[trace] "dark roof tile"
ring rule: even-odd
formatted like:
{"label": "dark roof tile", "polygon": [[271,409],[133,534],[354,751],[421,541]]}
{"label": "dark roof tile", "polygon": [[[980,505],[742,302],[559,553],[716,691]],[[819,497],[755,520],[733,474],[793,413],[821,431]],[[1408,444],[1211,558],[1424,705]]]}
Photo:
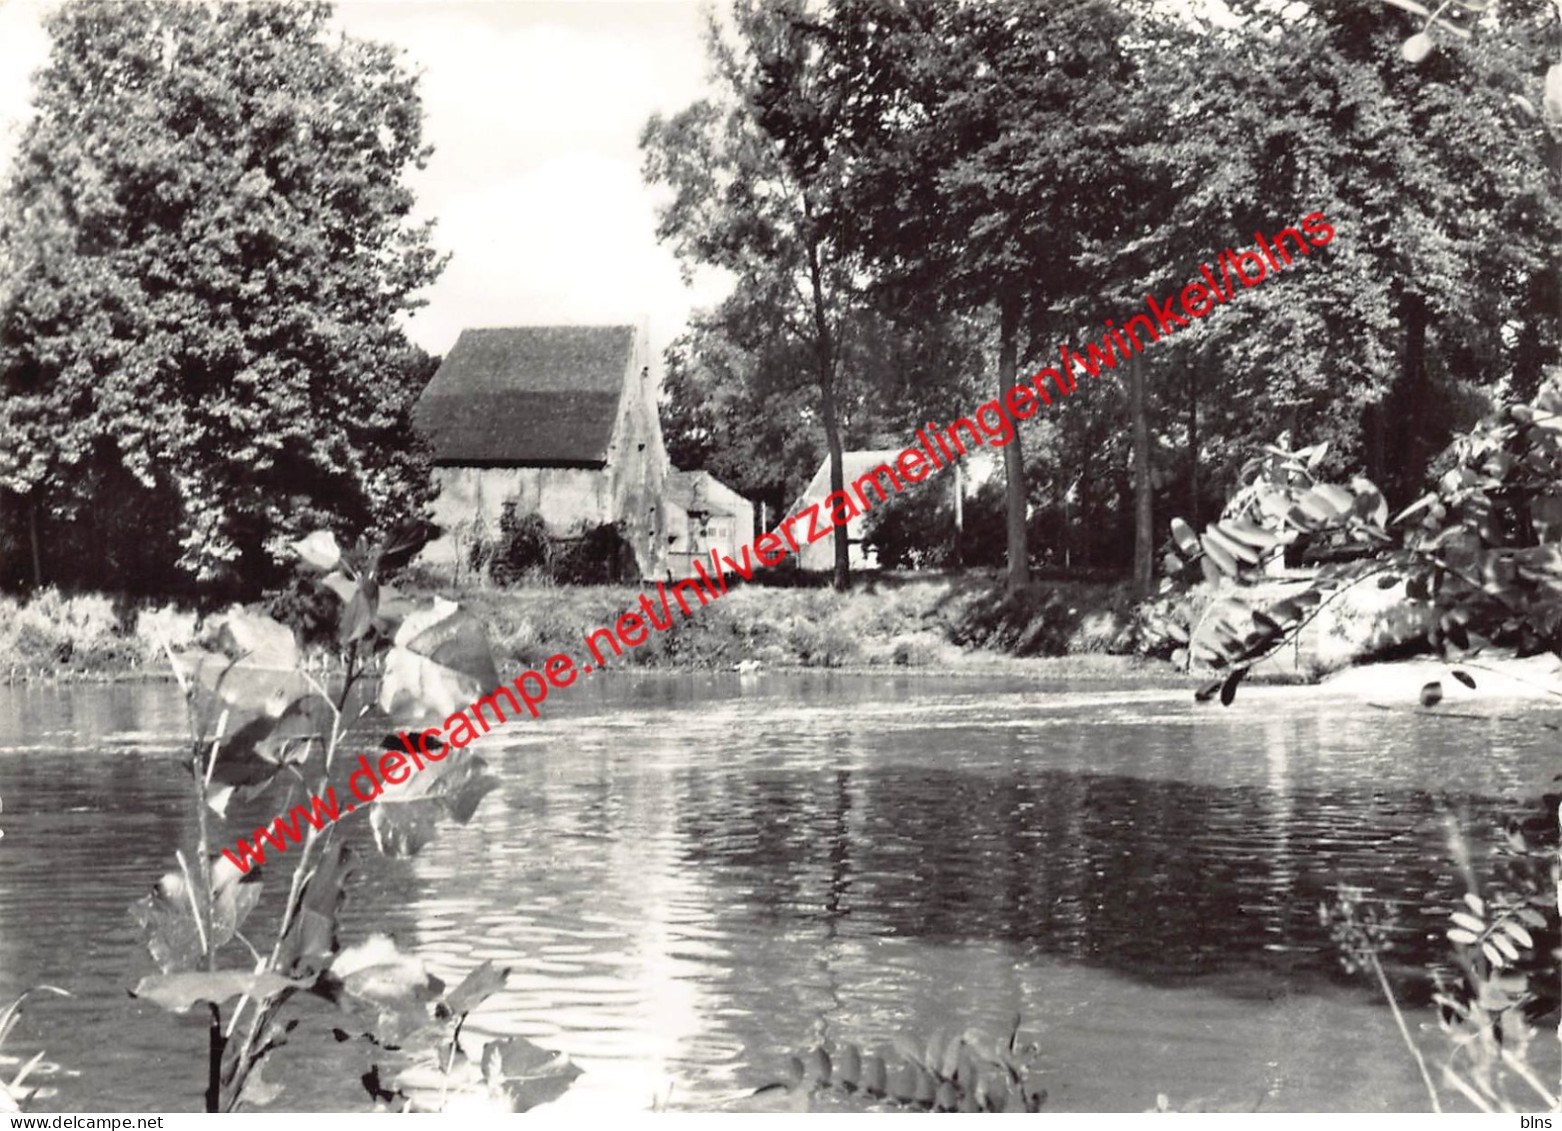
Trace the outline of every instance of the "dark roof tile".
{"label": "dark roof tile", "polygon": [[436,462],[443,464],[512,465],[541,464],[601,464],[606,460],[625,378],[634,348],[635,329],[628,326],[565,326],[464,330],[417,402],[413,419],[434,445]]}

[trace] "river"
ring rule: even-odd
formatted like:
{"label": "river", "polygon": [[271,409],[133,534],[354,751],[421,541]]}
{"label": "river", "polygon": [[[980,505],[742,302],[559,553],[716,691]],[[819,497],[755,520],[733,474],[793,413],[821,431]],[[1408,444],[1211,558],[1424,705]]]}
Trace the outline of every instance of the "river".
{"label": "river", "polygon": [[[919,675],[817,675],[614,676],[551,698],[544,719],[497,730],[477,746],[504,780],[467,827],[450,827],[416,860],[382,860],[369,847],[343,923],[346,942],[386,929],[448,979],[489,958],[514,968],[508,987],[471,1020],[475,1031],[517,1033],[570,1053],[586,1072],[560,1104],[591,1108],[710,1107],[778,1077],[788,1056],[824,1038],[876,1045],[950,1026],[1000,1033],[1016,1011],[1038,1046],[1052,1110],[1144,1110],[1163,1092],[1176,1109],[1422,1111],[1426,1100],[1387,1009],[1366,982],[1342,972],[1316,909],[1339,881],[1360,885],[1399,906],[1395,971],[1413,999],[1415,970],[1433,953],[1460,885],[1447,851],[1449,815],[1463,822],[1481,851],[1501,816],[1552,787],[1556,741],[1533,706],[1481,721],[1392,712],[1287,689],[1244,688],[1233,708],[1193,704],[1187,688]],[[125,991],[152,968],[126,910],[193,838],[175,753],[183,708],[172,685],[0,688],[0,996],[46,981],[75,995],[35,1001],[4,1052],[23,1056],[43,1047],[55,1071],[42,1111],[197,1110],[204,1071],[205,1023],[130,1000]],[[357,1052],[326,1037],[332,1017],[317,1005],[267,1076],[286,1085],[280,1110],[363,1107]],[[1429,1054],[1443,1047],[1427,1009],[1411,1011]]]}

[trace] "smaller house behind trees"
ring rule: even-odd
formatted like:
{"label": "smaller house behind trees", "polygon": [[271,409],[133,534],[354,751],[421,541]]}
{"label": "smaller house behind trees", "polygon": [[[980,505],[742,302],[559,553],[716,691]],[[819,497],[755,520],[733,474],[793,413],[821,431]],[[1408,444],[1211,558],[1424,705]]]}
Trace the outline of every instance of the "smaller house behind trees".
{"label": "smaller house behind trees", "polygon": [[[901,449],[887,450],[843,452],[844,483],[849,496],[854,482],[882,464],[894,468]],[[847,522],[850,568],[877,568],[877,556],[863,546],[866,521],[866,514],[859,513]],[[788,513],[796,516],[813,503],[821,504],[821,513],[826,513],[822,506],[830,494],[830,461],[826,458],[798,500]],[[834,566],[833,537],[820,539],[810,544],[802,544],[797,558],[801,569],[812,571],[828,571]]]}
{"label": "smaller house behind trees", "polygon": [[755,535],[755,514],[753,504],[715,479],[708,471],[668,471],[666,497],[667,505],[668,564],[672,578],[693,576],[693,561],[707,558],[713,549],[735,558],[739,547],[749,543]]}

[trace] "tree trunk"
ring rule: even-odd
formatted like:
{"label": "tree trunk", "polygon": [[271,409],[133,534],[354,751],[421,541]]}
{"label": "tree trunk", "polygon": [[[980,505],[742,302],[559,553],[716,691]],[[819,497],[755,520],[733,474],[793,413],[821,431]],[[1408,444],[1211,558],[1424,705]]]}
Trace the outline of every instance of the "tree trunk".
{"label": "tree trunk", "polygon": [[35,494],[29,499],[29,530],[33,571],[34,589],[41,590],[43,585],[40,547],[38,529],[38,517],[39,501]]}
{"label": "tree trunk", "polygon": [[[1017,428],[1012,439],[1003,449],[1006,481],[1007,543],[1007,590],[1013,592],[1024,588],[1029,582],[1027,537],[1027,494],[1020,434]],[[1002,303],[1000,313],[999,402],[1006,405],[1008,392],[1015,387],[1017,378],[1017,349],[1021,304],[1017,298],[1008,298]]]}
{"label": "tree trunk", "polygon": [[1206,363],[1207,354],[1200,352],[1188,367],[1190,385],[1187,409],[1189,480],[1189,489],[1187,521],[1196,529],[1199,525],[1200,507],[1198,413],[1198,404],[1200,377],[1200,367]]}
{"label": "tree trunk", "polygon": [[[830,488],[831,493],[844,492],[844,474],[843,451],[835,392],[833,382],[820,388],[828,453]],[[849,535],[848,524],[842,523],[835,527],[832,537],[834,555],[832,584],[839,592],[848,589],[850,582]]]}
{"label": "tree trunk", "polygon": [[1399,313],[1404,334],[1400,369],[1386,393],[1377,403],[1368,406],[1364,418],[1367,475],[1384,493],[1393,510],[1403,506],[1416,495],[1423,469],[1425,446],[1420,433],[1425,386],[1425,345],[1429,321],[1425,299],[1409,292],[1401,297]]}
{"label": "tree trunk", "polygon": [[1394,422],[1393,469],[1397,474],[1398,506],[1403,506],[1411,499],[1419,486],[1425,457],[1426,438],[1422,436],[1426,395],[1425,348],[1429,320],[1425,298],[1414,293],[1405,295],[1402,301],[1402,315],[1405,335],[1403,361],[1397,393],[1397,418]]}
{"label": "tree trunk", "polygon": [[1150,473],[1150,440],[1145,391],[1144,361],[1142,355],[1134,355],[1128,360],[1135,506],[1135,539],[1133,580],[1135,595],[1142,599],[1150,594],[1153,571],[1154,530],[1153,525],[1153,490]]}
{"label": "tree trunk", "polygon": [[[811,204],[805,192],[803,199],[805,220],[809,228],[807,235],[808,264],[815,329],[814,344],[816,382],[820,391],[822,416],[826,434],[832,493],[844,491],[843,449],[835,384],[835,357],[828,319],[818,238],[814,230]],[[839,591],[845,591],[850,585],[849,532],[847,523],[835,527],[833,535],[834,560],[833,585]]]}
{"label": "tree trunk", "polygon": [[954,563],[963,567],[964,524],[963,519],[963,500],[964,488],[961,464],[955,461],[952,468],[952,494],[954,529]]}
{"label": "tree trunk", "polygon": [[[1074,565],[1082,569],[1090,567],[1094,561],[1094,550],[1087,523],[1090,517],[1094,501],[1090,485],[1094,482],[1092,456],[1096,449],[1094,441],[1094,429],[1089,422],[1088,414],[1078,414],[1086,417],[1078,463],[1078,504],[1070,536],[1073,553]],[[1073,533],[1074,529],[1080,532],[1077,539]]]}
{"label": "tree trunk", "polygon": [[1390,393],[1385,393],[1382,399],[1365,407],[1362,421],[1364,456],[1367,478],[1385,492],[1392,488],[1386,477],[1385,431],[1384,425]]}

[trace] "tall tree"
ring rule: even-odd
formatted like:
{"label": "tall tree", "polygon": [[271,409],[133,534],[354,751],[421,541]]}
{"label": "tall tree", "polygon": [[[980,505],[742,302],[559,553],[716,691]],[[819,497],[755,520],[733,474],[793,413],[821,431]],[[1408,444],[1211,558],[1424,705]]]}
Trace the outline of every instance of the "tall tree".
{"label": "tall tree", "polygon": [[[715,98],[699,101],[673,117],[653,116],[641,136],[647,182],[672,189],[672,198],[661,211],[657,236],[671,244],[688,271],[698,266],[721,268],[734,275],[734,292],[726,305],[735,320],[768,325],[772,337],[800,343],[806,350],[826,442],[832,491],[844,490],[841,402],[841,325],[859,296],[852,266],[840,239],[838,135],[834,111],[819,80],[819,48],[804,0],[737,0],[731,11],[730,37],[713,13],[708,26],[708,44],[719,89]],[[833,534],[835,586],[843,589],[849,582],[848,536],[843,524]]]}
{"label": "tall tree", "polygon": [[141,577],[99,569],[92,581],[124,587],[167,585],[173,568],[200,582],[251,586],[266,579],[285,539],[325,525],[350,534],[388,525],[427,499],[427,472],[406,421],[429,364],[397,325],[442,266],[425,227],[408,223],[414,201],[405,176],[427,160],[416,80],[390,48],[338,35],[327,3],[131,0],[121,3],[67,2],[48,17],[52,55],[35,82],[35,109],[4,193],[0,249],[8,273],[0,319],[0,490],[45,531],[39,572],[68,578],[71,562],[118,562]]}
{"label": "tall tree", "polygon": [[[1115,145],[1130,66],[1120,43],[1128,20],[1119,10],[1098,0],[908,0],[839,0],[831,26],[832,66],[852,144],[850,195],[853,240],[879,275],[880,285],[911,303],[953,304],[957,309],[990,311],[996,332],[997,390],[1000,400],[1015,386],[1021,360],[1038,360],[1056,347],[1056,306],[1091,283],[1077,266],[1081,250],[1115,228],[1114,212],[1131,193],[1122,176]],[[1006,445],[1008,584],[1017,588],[1028,581],[1027,494],[1021,443]]]}
{"label": "tall tree", "polygon": [[1537,321],[1534,313],[1553,285],[1562,221],[1554,184],[1547,184],[1545,130],[1513,96],[1536,97],[1548,54],[1538,12],[1509,11],[1505,32],[1466,43],[1448,35],[1434,57],[1412,65],[1399,48],[1421,21],[1387,5],[1321,0],[1286,7],[1232,0],[1245,22],[1232,29],[1139,24],[1144,113],[1161,125],[1123,154],[1141,169],[1140,237],[1114,252],[1110,283],[1128,297],[1183,285],[1189,266],[1321,211],[1337,234],[1330,244],[1178,337],[1163,354],[1199,371],[1201,400],[1224,415],[1220,428],[1202,430],[1233,454],[1288,427],[1299,442],[1329,439],[1335,467],[1361,460],[1395,500],[1408,502],[1426,464],[1479,396],[1530,379],[1557,350],[1555,316]]}

